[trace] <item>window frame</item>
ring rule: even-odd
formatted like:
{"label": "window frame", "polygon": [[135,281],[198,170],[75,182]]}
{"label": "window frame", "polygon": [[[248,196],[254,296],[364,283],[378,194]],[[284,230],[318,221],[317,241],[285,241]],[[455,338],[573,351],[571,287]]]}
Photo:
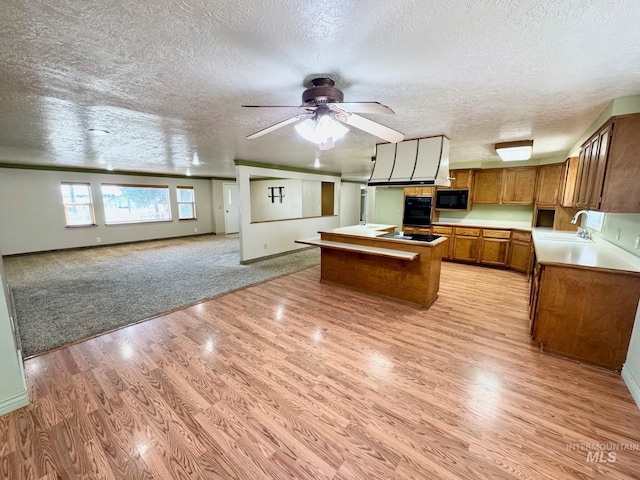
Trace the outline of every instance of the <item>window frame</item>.
{"label": "window frame", "polygon": [[[73,228],[92,227],[97,226],[95,218],[95,210],[92,195],[92,191],[90,182],[60,182],[61,189],[62,201],[65,218],[65,228]],[[88,193],[88,202],[79,202],[67,203],[65,200],[65,195],[63,191],[63,186],[80,186],[87,187]],[[82,223],[74,224],[70,223],[69,207],[77,207],[79,206],[89,206],[90,223]]]}
{"label": "window frame", "polygon": [[[176,197],[178,208],[178,221],[187,220],[197,220],[196,202],[195,195],[195,188],[192,186],[176,186]],[[179,190],[191,190],[192,194],[192,201],[188,202],[184,202],[180,200]],[[191,205],[192,212],[192,216],[183,218],[181,216],[181,210],[180,208],[182,204],[187,205]]]}
{"label": "window frame", "polygon": [[[116,183],[101,183],[101,192],[105,218],[105,225],[109,226],[153,223],[164,222],[173,222],[173,215],[171,206],[170,191],[169,185],[136,184]],[[150,189],[155,189],[163,191],[166,195],[166,203],[168,215],[168,218],[161,218],[145,219],[141,218],[133,220],[115,221],[108,218],[109,214],[108,201],[110,199],[105,198],[104,187],[115,187],[123,189],[131,188]]]}

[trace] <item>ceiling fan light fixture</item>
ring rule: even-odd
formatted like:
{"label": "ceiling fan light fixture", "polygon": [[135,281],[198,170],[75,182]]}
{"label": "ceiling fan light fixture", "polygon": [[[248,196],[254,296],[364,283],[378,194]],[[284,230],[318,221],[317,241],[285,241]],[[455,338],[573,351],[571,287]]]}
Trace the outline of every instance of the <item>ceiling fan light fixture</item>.
{"label": "ceiling fan light fixture", "polygon": [[516,161],[527,160],[531,158],[532,152],[533,140],[525,140],[521,141],[505,142],[495,144],[495,149],[502,161]]}
{"label": "ceiling fan light fixture", "polygon": [[335,142],[343,137],[347,133],[349,129],[345,127],[339,122],[335,120],[329,115],[325,114],[316,119],[307,119],[297,124],[295,128],[299,135],[307,140],[320,146],[320,150],[327,150],[335,147]]}
{"label": "ceiling fan light fixture", "polygon": [[106,135],[110,133],[108,130],[92,128],[90,128],[89,131],[92,134],[97,136],[101,136]]}

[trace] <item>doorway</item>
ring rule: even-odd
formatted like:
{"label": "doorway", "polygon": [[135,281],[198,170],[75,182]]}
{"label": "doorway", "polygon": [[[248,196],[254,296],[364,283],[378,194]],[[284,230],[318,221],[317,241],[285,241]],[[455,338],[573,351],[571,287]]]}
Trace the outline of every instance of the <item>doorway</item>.
{"label": "doorway", "polygon": [[239,231],[239,219],[238,196],[238,188],[237,183],[223,183],[224,208],[225,230],[225,234],[238,233]]}

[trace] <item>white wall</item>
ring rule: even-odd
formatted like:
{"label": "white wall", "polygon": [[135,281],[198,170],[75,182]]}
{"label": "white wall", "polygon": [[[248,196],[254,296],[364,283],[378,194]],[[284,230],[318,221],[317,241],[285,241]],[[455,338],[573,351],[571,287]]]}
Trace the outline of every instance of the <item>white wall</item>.
{"label": "white wall", "polygon": [[[250,182],[251,222],[259,222],[283,219],[288,219],[299,218],[303,216],[303,185],[301,180],[283,179],[269,179],[265,180],[251,180]],[[272,200],[268,195],[269,192],[268,187],[275,187],[277,192],[277,187],[284,187],[284,197],[281,202],[277,197]]]}
{"label": "white wall", "polygon": [[250,176],[275,177],[285,177],[295,180],[304,180],[334,183],[334,205],[340,205],[340,178],[332,175],[327,175],[285,171],[275,168],[265,168],[256,166],[236,165],[236,176],[239,187],[240,205],[240,231],[241,261],[248,261],[262,257],[300,249],[306,246],[294,243],[296,239],[315,237],[319,231],[338,227],[340,223],[338,215],[259,223],[252,223],[251,188]]}
{"label": "white wall", "polygon": [[0,365],[0,416],[29,404],[29,402],[21,360],[18,356],[14,341],[12,325],[10,315],[8,292],[5,288],[6,286],[2,264],[2,257],[0,256]]}
{"label": "white wall", "polygon": [[360,204],[362,184],[342,182],[340,187],[341,191],[340,199],[340,208],[339,212],[340,216],[340,226],[348,226],[360,224]]}
{"label": "white wall", "polygon": [[[198,233],[213,233],[213,214],[210,181],[197,179],[54,171],[0,168],[0,247],[4,255],[98,245],[97,238],[101,238],[101,244],[108,244],[191,235]],[[169,185],[173,221],[168,222],[113,225],[106,226],[101,191],[101,183],[114,183],[144,185]],[[97,226],[66,228],[60,186],[62,182],[89,182],[91,187]],[[193,186],[195,192],[197,220],[178,221],[175,186]]]}
{"label": "white wall", "polygon": [[234,183],[229,181],[215,180],[211,180],[211,198],[212,204],[213,226],[213,233],[220,234],[225,234],[224,202],[224,198],[223,183]]}
{"label": "white wall", "polygon": [[626,361],[622,370],[622,376],[634,399],[637,405],[640,407],[640,302],[639,302],[632,334]]}
{"label": "white wall", "polygon": [[320,216],[322,213],[322,183],[318,181],[302,180],[302,217],[309,217]]}

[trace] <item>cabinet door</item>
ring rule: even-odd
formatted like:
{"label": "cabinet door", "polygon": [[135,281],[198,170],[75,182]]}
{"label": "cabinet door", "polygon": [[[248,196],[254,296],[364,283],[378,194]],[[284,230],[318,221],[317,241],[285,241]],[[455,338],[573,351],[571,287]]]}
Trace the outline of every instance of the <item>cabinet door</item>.
{"label": "cabinet door", "polygon": [[583,146],[580,151],[577,171],[575,187],[573,197],[573,202],[571,206],[575,208],[580,208],[580,191],[583,181],[586,163],[585,158],[591,150],[587,147]]}
{"label": "cabinet door", "polygon": [[547,165],[540,167],[538,178],[538,183],[536,191],[536,202],[538,205],[551,206],[555,206],[559,198],[560,188],[560,184],[564,168],[564,164],[555,164],[553,165]]}
{"label": "cabinet door", "polygon": [[562,202],[561,203],[563,207],[574,207],[574,196],[575,196],[580,159],[577,157],[571,157],[565,161],[565,165],[561,187]]}
{"label": "cabinet door", "polygon": [[591,210],[598,210],[600,207],[605,174],[610,136],[612,131],[611,124],[599,133],[598,149],[597,156],[592,159],[592,163],[591,170],[593,178],[589,180],[592,187],[589,193],[589,199],[588,208]]}
{"label": "cabinet door", "polygon": [[589,167],[587,175],[586,188],[582,202],[582,208],[588,209],[595,189],[596,171],[600,142],[600,138],[597,134],[591,143],[591,147]]}
{"label": "cabinet door", "polygon": [[543,266],[536,263],[533,274],[531,284],[529,304],[529,313],[530,333],[533,340],[535,338],[536,322],[538,303],[540,281],[542,274],[543,270]]}
{"label": "cabinet door", "polygon": [[455,189],[470,189],[473,176],[473,170],[469,169],[456,169],[456,170],[450,170],[451,184],[448,188]]}
{"label": "cabinet door", "polygon": [[502,182],[502,188],[500,202],[502,204],[527,205],[533,205],[538,168],[507,168],[503,169]]}
{"label": "cabinet door", "polygon": [[456,234],[453,240],[453,259],[461,261],[473,262],[477,262],[478,254],[479,237],[473,236],[460,235]]}
{"label": "cabinet door", "polygon": [[445,234],[438,234],[438,235],[447,239],[447,241],[444,247],[442,259],[449,260],[452,258],[452,236]]}
{"label": "cabinet door", "polygon": [[404,196],[433,196],[435,192],[435,187],[429,186],[417,186],[413,187],[404,187]]}
{"label": "cabinet door", "polygon": [[595,160],[597,153],[597,149],[599,141],[599,137],[596,136],[592,141],[584,145],[583,150],[584,153],[583,160],[580,167],[580,182],[577,194],[578,194],[576,205],[577,208],[588,208],[590,183],[592,189],[593,187],[591,180],[593,177],[592,168],[592,164]]}
{"label": "cabinet door", "polygon": [[527,242],[512,240],[509,256],[508,266],[512,269],[524,273],[528,273],[529,271],[532,255],[531,248],[531,244]]}
{"label": "cabinet door", "polygon": [[442,258],[448,260],[452,258],[453,231],[453,227],[443,226],[432,226],[432,234],[440,236],[448,239],[444,249]]}
{"label": "cabinet door", "polygon": [[509,246],[510,241],[506,239],[490,238],[482,238],[479,260],[480,264],[485,264],[503,266],[507,266]]}
{"label": "cabinet door", "polygon": [[475,171],[475,184],[473,192],[473,202],[480,204],[499,204],[502,187],[502,175],[503,169],[488,169],[486,170],[479,170]]}

